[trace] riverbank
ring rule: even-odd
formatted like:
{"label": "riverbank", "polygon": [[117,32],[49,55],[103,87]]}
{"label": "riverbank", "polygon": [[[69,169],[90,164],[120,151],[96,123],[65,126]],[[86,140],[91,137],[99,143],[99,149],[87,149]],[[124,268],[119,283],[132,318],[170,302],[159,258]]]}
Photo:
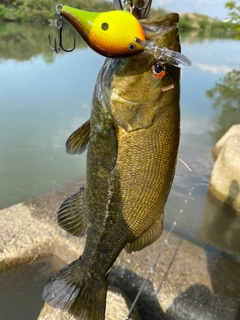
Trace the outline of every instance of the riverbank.
{"label": "riverbank", "polygon": [[[26,22],[39,23],[48,23],[49,20],[56,19],[56,9],[55,11],[56,3],[54,0],[44,0],[38,1],[34,0],[10,1],[0,5],[0,21]],[[114,9],[114,4],[106,1],[90,0],[92,1],[78,0],[72,0],[69,4],[69,1],[64,2],[65,5],[71,5],[72,7],[81,8],[82,10],[95,11],[108,11]]]}
{"label": "riverbank", "polygon": [[[157,265],[139,299],[137,307],[141,319],[162,320],[190,320],[194,319],[203,320],[234,320],[239,318],[239,267],[237,263],[226,258],[226,254],[212,247],[201,247],[176,235],[172,234],[166,247],[163,251]],[[50,192],[31,200],[5,209],[0,211],[0,221],[2,231],[0,235],[0,270],[5,271],[47,256],[58,256],[66,264],[77,258],[83,249],[84,245],[84,238],[72,237],[58,227],[56,220],[56,212],[62,201],[71,194],[75,192],[81,184],[81,180],[75,180]],[[168,231],[165,229],[160,239],[150,246],[141,251],[129,255],[124,250],[120,255],[109,275],[109,285],[118,289],[128,301],[128,307],[134,299],[141,285],[166,238]],[[111,293],[113,300],[107,300],[108,320],[117,319],[113,306],[118,310],[119,302],[119,293],[114,298]],[[0,303],[1,312],[7,311],[10,305],[9,301],[15,301],[15,291],[11,291],[11,296],[1,296]],[[70,319],[64,315],[60,315],[60,311],[49,307],[47,311],[48,319],[51,319],[51,313],[58,315],[58,319]],[[21,303],[29,308],[29,296],[25,296]],[[14,307],[18,319],[22,320],[18,309]],[[13,285],[20,290],[18,282]],[[41,295],[39,294],[39,303],[42,304]],[[45,319],[42,313],[39,319]],[[50,274],[45,274],[46,281]],[[0,274],[4,280],[4,272]],[[40,275],[36,273],[36,278]]]}
{"label": "riverbank", "polygon": [[[34,0],[24,0],[20,2],[8,2],[8,5],[0,4],[0,21],[13,22],[21,22],[42,23],[46,24],[56,19],[55,7],[56,3],[52,0],[44,0],[39,3]],[[230,22],[224,22],[220,20],[211,18],[207,16],[196,13],[193,14],[185,13],[180,15],[179,28],[185,30],[203,30],[207,31],[218,30],[224,31],[233,30],[233,24]],[[81,8],[82,10],[95,11],[107,11],[114,10],[114,6],[112,2],[93,0],[87,2],[83,0],[74,0],[70,2],[72,7]],[[152,8],[150,12],[150,17],[157,17],[167,13],[164,9],[160,8],[156,9]]]}
{"label": "riverbank", "polygon": [[200,14],[196,13],[192,14],[186,13],[182,13],[184,14],[180,14],[179,28],[186,30],[202,30],[206,31],[221,30],[222,33],[227,32],[225,31],[229,30],[233,31],[233,26],[232,22],[226,22],[216,19],[211,18],[205,15]]}

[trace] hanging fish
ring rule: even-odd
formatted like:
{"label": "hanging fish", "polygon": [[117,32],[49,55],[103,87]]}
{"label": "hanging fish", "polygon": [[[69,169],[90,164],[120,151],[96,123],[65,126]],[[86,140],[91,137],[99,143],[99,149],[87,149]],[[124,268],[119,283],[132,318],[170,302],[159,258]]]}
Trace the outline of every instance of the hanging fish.
{"label": "hanging fish", "polygon": [[[58,224],[72,235],[80,236],[86,233],[86,244],[82,255],[50,278],[44,289],[43,299],[54,307],[66,310],[78,320],[104,320],[105,316],[107,285],[107,275],[122,249],[126,248],[128,252],[140,250],[154,242],[162,234],[163,214],[165,205],[174,175],[178,151],[180,131],[180,69],[170,63],[164,63],[152,54],[144,52],[132,57],[124,58],[107,59],[99,73],[94,92],[90,119],[72,134],[66,144],[68,154],[79,154],[88,148],[86,185],[63,203],[58,214]],[[161,47],[176,53],[180,51],[177,22],[178,14],[170,14],[160,18],[141,21],[147,40]],[[104,23],[110,24],[110,20],[102,19],[99,23],[99,28]],[[63,7],[62,14],[69,12],[67,7]],[[76,25],[79,26],[77,17]]]}
{"label": "hanging fish", "polygon": [[143,46],[135,41],[135,38],[145,41],[145,36],[144,31],[140,23],[130,12],[117,10],[108,12],[96,13],[98,12],[90,12],[77,9],[65,5],[61,8],[60,13],[77,31],[91,48],[98,53],[107,57],[122,57],[131,56],[140,53],[144,50]]}

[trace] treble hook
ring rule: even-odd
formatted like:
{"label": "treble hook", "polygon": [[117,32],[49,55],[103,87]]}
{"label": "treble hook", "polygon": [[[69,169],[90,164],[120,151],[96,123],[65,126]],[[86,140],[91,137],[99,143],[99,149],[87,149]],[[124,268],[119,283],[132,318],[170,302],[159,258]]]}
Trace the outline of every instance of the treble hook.
{"label": "treble hook", "polygon": [[[65,49],[63,46],[62,41],[62,34],[63,24],[64,24],[62,19],[61,15],[60,15],[57,21],[58,32],[58,36],[59,44],[57,47],[57,41],[55,37],[54,43],[54,47],[52,47],[51,42],[51,38],[49,34],[48,39],[48,40],[50,48],[58,54],[61,49],[66,52],[71,52],[75,49],[76,45],[76,39],[74,36],[74,41],[73,48],[69,49]],[[59,12],[59,8],[56,7],[57,11],[58,12]]]}

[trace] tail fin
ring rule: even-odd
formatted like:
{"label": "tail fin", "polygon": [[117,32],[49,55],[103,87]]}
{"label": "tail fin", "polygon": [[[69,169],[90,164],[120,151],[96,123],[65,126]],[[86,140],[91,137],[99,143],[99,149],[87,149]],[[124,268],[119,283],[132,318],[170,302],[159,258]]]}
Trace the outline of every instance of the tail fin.
{"label": "tail fin", "polygon": [[104,320],[105,318],[106,299],[107,287],[107,278],[105,277],[100,280],[95,281],[83,274],[81,259],[77,259],[51,277],[44,288],[43,299],[51,306],[67,311],[77,319],[80,320]]}

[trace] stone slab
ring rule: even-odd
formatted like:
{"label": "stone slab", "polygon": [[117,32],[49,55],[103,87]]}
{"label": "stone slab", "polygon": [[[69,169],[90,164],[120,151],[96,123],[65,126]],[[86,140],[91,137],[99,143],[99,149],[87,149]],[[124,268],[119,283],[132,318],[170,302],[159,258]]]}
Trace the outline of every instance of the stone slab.
{"label": "stone slab", "polygon": [[[127,316],[127,309],[131,306],[129,302],[134,300],[145,278],[150,275],[136,305],[141,320],[190,320],[194,319],[215,320],[233,320],[240,319],[240,282],[239,264],[226,257],[218,250],[212,247],[203,248],[184,239],[172,234],[164,250],[159,254],[169,231],[164,230],[160,239],[150,246],[141,251],[130,255],[123,251],[118,258],[109,275],[109,285],[118,289],[121,295],[109,290],[108,297],[112,296],[112,300],[107,299],[107,310],[106,320],[117,320],[117,310],[122,310],[121,320]],[[2,271],[41,257],[49,255],[57,255],[67,264],[77,258],[83,250],[85,239],[72,237],[58,227],[56,221],[56,213],[62,201],[66,199],[69,195],[76,192],[81,184],[81,180],[64,185],[48,193],[30,201],[13,206],[0,211],[0,223],[1,227],[0,240],[0,270]],[[45,305],[38,320],[49,319],[59,319],[59,311]],[[159,257],[153,272],[148,272],[157,256]]]}

